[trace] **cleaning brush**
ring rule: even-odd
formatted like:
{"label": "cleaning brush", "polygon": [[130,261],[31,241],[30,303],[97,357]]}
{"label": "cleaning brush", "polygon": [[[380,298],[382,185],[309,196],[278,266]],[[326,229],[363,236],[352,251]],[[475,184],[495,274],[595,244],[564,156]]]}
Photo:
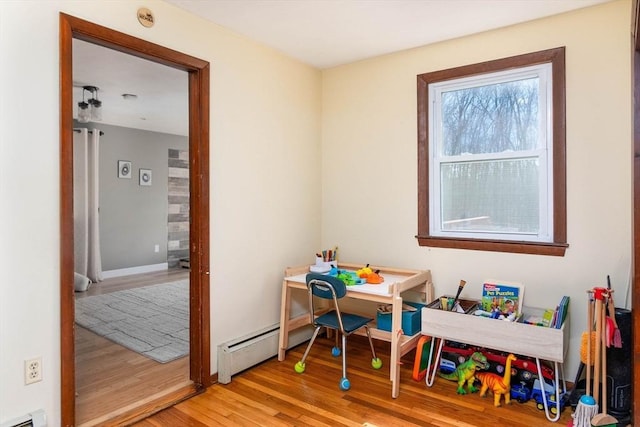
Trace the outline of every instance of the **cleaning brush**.
{"label": "cleaning brush", "polygon": [[581,362],[585,364],[589,368],[594,365],[595,351],[595,341],[597,337],[595,330],[590,332],[583,332],[581,339],[581,348],[580,352]]}
{"label": "cleaning brush", "polygon": [[586,380],[586,392],[579,400],[575,410],[572,416],[573,420],[571,424],[575,427],[590,427],[592,418],[598,414],[598,406],[596,401],[591,395],[591,371],[592,361],[595,357],[594,351],[597,335],[593,330],[594,303],[595,303],[593,290],[588,290],[588,308],[587,331],[582,337],[581,358],[587,369]]}

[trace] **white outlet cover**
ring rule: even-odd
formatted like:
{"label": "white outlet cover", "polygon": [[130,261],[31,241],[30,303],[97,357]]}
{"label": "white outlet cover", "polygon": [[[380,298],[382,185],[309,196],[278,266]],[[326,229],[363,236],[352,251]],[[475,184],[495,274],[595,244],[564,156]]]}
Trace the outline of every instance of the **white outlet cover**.
{"label": "white outlet cover", "polygon": [[25,360],[25,370],[24,368],[25,376],[25,383],[26,385],[41,381],[42,381],[42,358],[35,358],[33,359]]}

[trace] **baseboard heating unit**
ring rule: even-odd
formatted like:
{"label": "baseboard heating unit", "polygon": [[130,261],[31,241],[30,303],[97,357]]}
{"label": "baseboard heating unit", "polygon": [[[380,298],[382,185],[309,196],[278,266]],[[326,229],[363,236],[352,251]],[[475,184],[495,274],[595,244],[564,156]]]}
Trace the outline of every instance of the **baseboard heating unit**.
{"label": "baseboard heating unit", "polygon": [[47,427],[45,411],[41,409],[18,418],[0,424],[0,427]]}
{"label": "baseboard heating unit", "polygon": [[[278,354],[279,336],[279,323],[231,341],[218,345],[218,382],[225,384],[230,383],[232,376],[272,357]],[[289,336],[289,348],[296,346],[303,342],[308,341],[312,335],[313,329],[311,328],[301,328],[292,332]]]}

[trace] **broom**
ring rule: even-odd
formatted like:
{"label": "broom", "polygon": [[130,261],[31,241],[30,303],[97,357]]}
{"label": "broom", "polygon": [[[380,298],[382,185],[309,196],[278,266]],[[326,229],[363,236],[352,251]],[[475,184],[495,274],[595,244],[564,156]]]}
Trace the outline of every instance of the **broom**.
{"label": "broom", "polygon": [[595,345],[596,334],[593,331],[593,313],[594,307],[593,290],[588,290],[588,320],[587,324],[588,330],[582,335],[581,356],[582,362],[586,364],[587,369],[586,378],[586,392],[579,400],[575,410],[572,415],[574,427],[589,427],[591,420],[598,412],[598,406],[595,400],[591,395],[591,361],[593,356],[592,351]]}
{"label": "broom", "polygon": [[[602,372],[602,397],[601,401],[602,413],[599,413],[591,419],[591,427],[616,427],[618,422],[616,418],[607,414],[607,370],[606,366],[607,354],[607,344],[606,331],[602,330],[601,334],[602,348],[602,364],[601,368]],[[606,308],[602,306],[599,323],[604,324],[606,316]]]}

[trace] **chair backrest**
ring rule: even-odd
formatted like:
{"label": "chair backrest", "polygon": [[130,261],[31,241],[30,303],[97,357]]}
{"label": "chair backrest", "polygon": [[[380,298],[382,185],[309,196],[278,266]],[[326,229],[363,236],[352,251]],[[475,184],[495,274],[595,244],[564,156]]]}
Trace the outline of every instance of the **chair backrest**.
{"label": "chair backrest", "polygon": [[342,315],[339,307],[338,300],[346,295],[346,286],[344,282],[336,277],[326,275],[317,273],[308,273],[306,277],[306,282],[308,290],[309,308],[310,322],[315,326],[319,326],[316,322],[316,309],[314,295],[322,299],[327,299],[332,301],[338,324],[339,330],[344,334],[345,332],[342,320]]}
{"label": "chair backrest", "polygon": [[315,296],[326,299],[333,299],[335,293],[335,298],[340,299],[346,295],[346,286],[344,282],[336,277],[326,275],[318,273],[308,273],[306,277],[306,283],[308,288]]}

